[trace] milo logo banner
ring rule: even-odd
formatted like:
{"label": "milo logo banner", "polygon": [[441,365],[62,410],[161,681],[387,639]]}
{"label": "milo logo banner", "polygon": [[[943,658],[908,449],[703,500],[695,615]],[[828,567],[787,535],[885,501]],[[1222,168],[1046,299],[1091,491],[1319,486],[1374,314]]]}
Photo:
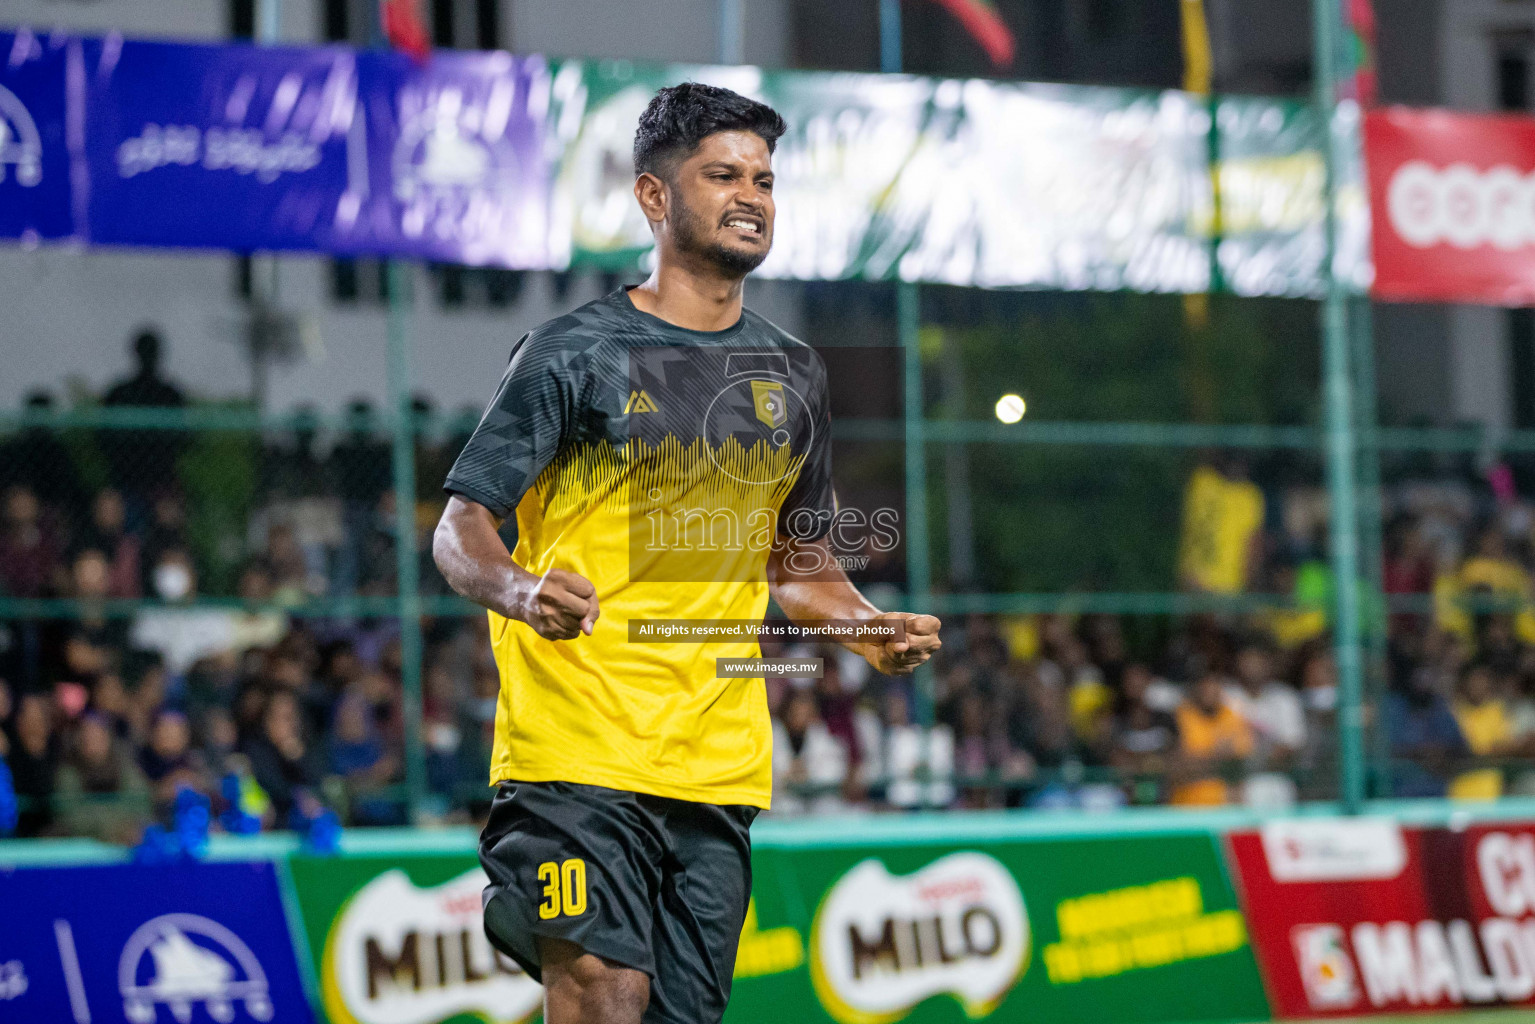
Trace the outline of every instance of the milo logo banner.
{"label": "milo logo banner", "polygon": [[290,863],[320,992],[321,1011],[331,1024],[516,1024],[540,1013],[543,989],[509,959],[494,951],[482,933],[481,891],[487,879],[472,855],[356,857],[341,859],[294,858]]}
{"label": "milo logo banner", "polygon": [[929,997],[949,991],[972,1019],[989,1015],[1012,988],[1028,962],[1029,925],[1019,885],[998,861],[981,853],[955,853],[905,878],[892,877],[877,859],[866,860],[845,875],[824,900],[813,926],[812,978],[821,1003],[836,1019],[850,1023],[870,1017],[897,1014]]}
{"label": "milo logo banner", "polygon": [[[1237,902],[1209,835],[965,842],[952,825],[931,840],[805,843],[803,827],[764,822],[754,830],[754,893],[741,936],[727,1024],[782,1020],[816,1024],[880,1024],[971,1021],[1070,1021],[1074,1024],[1126,1024],[1267,1018],[1268,1008]],[[331,1024],[514,1024],[539,1018],[543,991],[512,962],[494,952],[483,937],[480,895],[485,879],[472,854],[293,858],[290,863],[324,1017]]]}
{"label": "milo logo banner", "polygon": [[1269,1015],[1242,917],[1210,836],[963,842],[952,839],[896,845],[778,847],[772,824],[755,829],[753,905],[742,941],[728,1022],[758,1021],[771,1006],[774,1019],[862,1024],[975,1020],[1103,1022],[1109,1024],[1207,1019],[1260,1019]]}
{"label": "milo logo banner", "polygon": [[1535,824],[1481,825],[1461,830],[1406,828],[1385,819],[1275,821],[1260,831],[1233,834],[1229,839],[1263,973],[1276,1015],[1288,1017],[1347,1016],[1437,1008],[1535,1004]]}

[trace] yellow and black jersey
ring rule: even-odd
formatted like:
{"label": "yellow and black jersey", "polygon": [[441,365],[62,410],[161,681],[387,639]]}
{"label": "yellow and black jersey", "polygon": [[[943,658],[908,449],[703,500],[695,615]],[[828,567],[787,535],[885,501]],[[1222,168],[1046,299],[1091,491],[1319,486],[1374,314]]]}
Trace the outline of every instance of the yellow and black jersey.
{"label": "yellow and black jersey", "polygon": [[762,679],[717,678],[716,658],[759,656],[756,642],[652,643],[631,636],[631,622],[668,619],[761,621],[768,601],[765,567],[769,547],[779,535],[814,540],[828,532],[834,512],[830,464],[830,424],[824,366],[812,349],[749,310],[726,331],[694,332],[639,311],[624,288],[540,326],[517,343],[496,395],[447,479],[445,489],[482,505],[515,526],[514,561],[536,575],[555,567],[579,573],[594,583],[601,611],[592,636],[546,641],[525,624],[490,613],[491,633],[501,680],[490,780],[566,781],[715,804],[768,805],[771,788],[771,730]]}

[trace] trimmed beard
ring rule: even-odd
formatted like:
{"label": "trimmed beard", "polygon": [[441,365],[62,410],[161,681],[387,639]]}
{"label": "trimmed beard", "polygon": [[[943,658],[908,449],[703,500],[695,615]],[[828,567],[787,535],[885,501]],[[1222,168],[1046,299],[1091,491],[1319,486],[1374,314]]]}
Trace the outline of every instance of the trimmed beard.
{"label": "trimmed beard", "polygon": [[759,252],[741,251],[713,241],[705,241],[707,229],[701,217],[682,199],[680,189],[673,188],[672,193],[676,214],[673,234],[678,250],[699,256],[729,275],[744,277],[759,266],[768,254],[768,248]]}

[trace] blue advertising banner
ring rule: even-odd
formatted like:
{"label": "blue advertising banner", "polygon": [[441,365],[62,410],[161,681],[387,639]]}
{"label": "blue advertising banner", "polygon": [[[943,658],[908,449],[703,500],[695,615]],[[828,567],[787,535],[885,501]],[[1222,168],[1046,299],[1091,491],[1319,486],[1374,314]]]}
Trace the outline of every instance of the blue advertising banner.
{"label": "blue advertising banner", "polygon": [[273,863],[244,863],[88,866],[0,871],[0,1021],[100,1024],[261,1024],[313,1021],[283,911]]}
{"label": "blue advertising banner", "polygon": [[349,163],[367,158],[357,111],[356,54],[345,48],[302,49],[237,45],[207,46],[124,41],[109,37],[88,41],[85,155],[89,168],[88,236],[95,243],[229,248],[237,250],[329,248],[337,213],[347,197]]}
{"label": "blue advertising banner", "polygon": [[[773,103],[791,125],[776,151],[780,216],[775,248],[759,275],[795,279],[898,279],[976,286],[1313,296],[1322,290],[1323,128],[1306,106],[1280,100],[1223,98],[1213,119],[1204,100],[1177,92],[603,61],[550,61],[501,53],[437,52],[421,64],[391,51],[143,42],[16,33],[0,36],[0,236],[28,242],[67,237],[91,244],[326,252],[532,269],[643,267],[653,242],[634,198],[631,156],[635,122],[657,88],[690,78],[722,84]],[[1358,292],[1372,281],[1356,107],[1344,105],[1336,120],[1339,240],[1335,270]]]}
{"label": "blue advertising banner", "polygon": [[551,179],[542,144],[550,81],[544,61],[501,53],[440,54],[422,66],[399,54],[334,48],[308,49],[125,42],[111,39],[86,42],[89,70],[84,148],[91,183],[87,234],[96,243],[229,248],[237,250],[298,249],[389,255],[521,268],[550,267],[547,213]]}
{"label": "blue advertising banner", "polygon": [[351,196],[337,223],[338,242],[345,249],[397,253],[470,264],[532,269],[550,267],[549,195],[553,184],[543,142],[550,92],[550,75],[542,58],[496,53],[437,53],[423,66],[395,53],[363,53],[358,56],[359,88],[367,130],[366,193]]}
{"label": "blue advertising banner", "polygon": [[71,167],[66,110],[71,64],[78,79],[80,54],[78,41],[26,31],[0,34],[0,237],[31,241],[68,237],[76,231],[72,208]]}

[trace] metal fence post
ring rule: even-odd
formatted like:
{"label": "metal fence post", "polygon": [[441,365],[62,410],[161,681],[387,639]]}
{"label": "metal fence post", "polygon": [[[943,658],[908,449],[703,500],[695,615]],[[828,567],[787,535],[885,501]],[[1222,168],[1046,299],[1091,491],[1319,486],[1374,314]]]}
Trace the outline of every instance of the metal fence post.
{"label": "metal fence post", "polygon": [[[1381,708],[1389,682],[1387,653],[1389,618],[1384,591],[1384,550],[1380,456],[1372,306],[1368,296],[1354,300],[1354,317],[1351,322],[1359,431],[1358,459],[1361,580],[1364,590],[1363,629],[1363,696]],[[1390,795],[1390,741],[1377,714],[1370,729],[1367,761],[1370,765],[1366,789],[1376,797]]]}
{"label": "metal fence post", "polygon": [[387,265],[388,305],[388,394],[392,417],[392,461],[394,498],[397,593],[401,635],[401,666],[403,698],[405,781],[407,817],[414,824],[425,789],[425,766],[421,732],[423,645],[415,515],[415,437],[417,429],[411,405],[412,356],[409,329],[411,310],[411,266],[392,259]]}
{"label": "metal fence post", "polygon": [[907,511],[907,564],[911,610],[926,611],[931,589],[927,503],[927,475],[920,339],[920,293],[916,285],[900,281],[897,285],[897,310],[898,334],[903,353],[904,401],[905,482]]}
{"label": "metal fence post", "polygon": [[1338,0],[1313,0],[1314,106],[1322,123],[1324,167],[1324,298],[1322,307],[1328,486],[1330,497],[1330,550],[1336,600],[1333,625],[1339,689],[1338,721],[1341,801],[1346,813],[1357,813],[1363,805],[1365,777],[1362,724],[1358,527],[1356,500],[1354,408],[1348,300],[1334,265],[1336,245],[1336,167],[1332,123],[1336,105],[1334,41],[1339,13]]}
{"label": "metal fence post", "polygon": [[[903,354],[903,375],[904,473],[906,497],[906,546],[909,611],[926,611],[930,604],[931,580],[927,504],[927,475],[920,339],[920,293],[918,284],[897,280],[897,338]],[[884,73],[900,73],[902,61],[902,33],[900,0],[879,0],[880,69]],[[925,726],[933,724],[932,668],[920,668],[914,680],[917,722]]]}
{"label": "metal fence post", "polygon": [[879,0],[879,28],[880,68],[881,72],[894,74],[902,71],[902,24],[900,0]]}
{"label": "metal fence post", "polygon": [[717,50],[720,63],[724,65],[738,65],[744,62],[744,0],[717,0],[718,38]]}
{"label": "metal fence post", "polygon": [[280,37],[282,18],[282,0],[257,0],[257,14],[256,37],[260,42],[268,44],[276,43]]}

